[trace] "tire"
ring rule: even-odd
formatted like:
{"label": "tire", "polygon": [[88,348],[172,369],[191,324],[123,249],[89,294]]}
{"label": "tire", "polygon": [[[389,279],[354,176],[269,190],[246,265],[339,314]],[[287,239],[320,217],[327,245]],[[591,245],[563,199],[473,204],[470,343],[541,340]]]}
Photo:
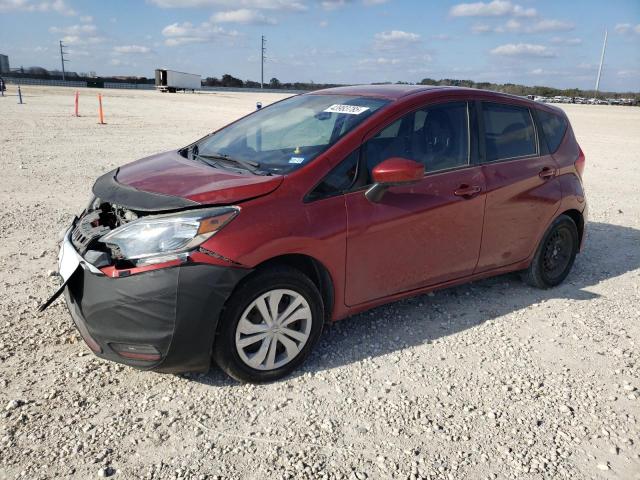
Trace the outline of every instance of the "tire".
{"label": "tire", "polygon": [[566,215],[560,215],[550,226],[540,242],[530,266],[523,272],[522,277],[525,283],[538,288],[545,289],[555,287],[564,281],[572,268],[579,246],[579,236],[575,221]]}
{"label": "tire", "polygon": [[[293,268],[282,266],[259,271],[251,275],[234,291],[221,314],[219,331],[213,346],[213,358],[217,365],[230,376],[242,382],[257,383],[271,382],[286,376],[302,364],[319,338],[322,330],[324,319],[324,308],[321,295],[314,283],[304,274]],[[275,323],[271,314],[274,303],[279,314]],[[272,325],[265,318],[265,314]]]}

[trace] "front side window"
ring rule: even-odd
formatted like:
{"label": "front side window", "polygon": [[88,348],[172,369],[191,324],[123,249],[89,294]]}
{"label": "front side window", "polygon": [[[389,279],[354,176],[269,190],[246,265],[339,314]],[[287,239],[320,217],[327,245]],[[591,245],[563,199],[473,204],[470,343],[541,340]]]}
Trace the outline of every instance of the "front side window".
{"label": "front side window", "polygon": [[315,95],[311,94],[292,97],[258,111],[215,133],[194,144],[191,150],[194,159],[205,158],[237,160],[259,166],[260,170],[270,173],[288,173],[308,163],[335,143],[347,133],[389,102],[383,99],[366,97],[338,95]]}
{"label": "front side window", "polygon": [[529,156],[537,154],[537,145],[532,118],[528,108],[511,105],[492,103],[483,103],[483,116],[485,135],[486,160],[490,162],[500,160]]}
{"label": "front side window", "polygon": [[364,144],[364,151],[369,177],[374,167],[386,159],[393,157],[400,157],[413,160],[423,164],[427,173],[465,166],[469,164],[469,131],[468,108],[466,102],[453,102],[433,106],[412,112],[384,128],[379,133]]}

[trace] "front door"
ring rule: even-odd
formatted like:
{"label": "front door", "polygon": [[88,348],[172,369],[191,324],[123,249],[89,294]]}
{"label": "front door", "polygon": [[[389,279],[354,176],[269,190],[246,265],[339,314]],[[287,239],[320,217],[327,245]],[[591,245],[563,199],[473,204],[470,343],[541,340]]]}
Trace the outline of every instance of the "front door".
{"label": "front door", "polygon": [[404,157],[423,163],[425,167],[425,178],[416,184],[390,187],[379,202],[373,203],[366,199],[362,190],[349,193],[345,196],[347,215],[346,304],[353,306],[398,293],[436,284],[471,274],[476,266],[480,249],[485,199],[485,184],[481,166],[470,164],[469,107],[466,102],[450,102],[420,109],[394,122],[365,143],[362,148],[368,173],[380,162],[391,157]]}

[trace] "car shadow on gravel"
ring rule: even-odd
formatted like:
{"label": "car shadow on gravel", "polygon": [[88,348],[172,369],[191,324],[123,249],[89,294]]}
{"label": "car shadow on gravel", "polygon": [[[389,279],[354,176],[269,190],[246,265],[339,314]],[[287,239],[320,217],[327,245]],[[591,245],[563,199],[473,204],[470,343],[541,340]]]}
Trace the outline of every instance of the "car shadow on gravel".
{"label": "car shadow on gravel", "polygon": [[[577,258],[572,271],[563,284],[550,290],[541,290],[527,286],[520,279],[517,272],[490,278],[385,305],[340,321],[326,328],[318,344],[302,368],[292,374],[293,378],[308,372],[319,372],[402,350],[409,347],[429,343],[435,340],[476,326],[493,319],[550,299],[589,300],[600,296],[588,289],[602,282],[640,268],[640,230],[606,223],[588,223],[587,239],[585,249]],[[199,382],[217,386],[228,385],[234,382],[215,366],[208,374],[190,377]]]}

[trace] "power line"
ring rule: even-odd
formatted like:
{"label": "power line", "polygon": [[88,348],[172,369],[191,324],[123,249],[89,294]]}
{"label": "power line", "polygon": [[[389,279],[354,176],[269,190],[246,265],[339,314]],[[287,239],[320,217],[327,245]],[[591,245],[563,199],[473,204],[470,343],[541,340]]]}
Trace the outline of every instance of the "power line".
{"label": "power line", "polygon": [[60,51],[61,60],[62,72],[62,76],[63,82],[65,79],[65,62],[69,62],[69,60],[65,58],[65,55],[68,55],[68,52],[62,50],[67,46],[63,45],[62,41],[59,41]]}
{"label": "power line", "polygon": [[261,89],[264,88],[264,65],[266,57],[265,58],[266,48],[266,39],[264,35],[262,35],[261,38]]}

